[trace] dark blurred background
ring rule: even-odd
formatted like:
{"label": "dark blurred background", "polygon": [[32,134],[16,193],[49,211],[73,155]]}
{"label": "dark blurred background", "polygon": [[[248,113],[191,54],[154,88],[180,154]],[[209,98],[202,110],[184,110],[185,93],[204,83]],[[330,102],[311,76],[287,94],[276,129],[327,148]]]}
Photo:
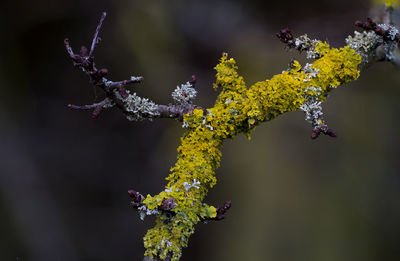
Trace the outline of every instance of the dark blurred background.
{"label": "dark blurred background", "polygon": [[[169,120],[158,120],[154,122],[129,122],[116,110],[109,110],[93,121],[89,112],[68,110],[67,103],[90,104],[103,96],[89,84],[86,75],[74,68],[64,49],[63,39],[68,36],[76,51],[82,44],[89,45],[102,11],[109,12],[101,33],[103,40],[95,52],[98,68],[107,67],[112,80],[122,80],[134,75],[144,75],[144,83],[130,87],[143,96],[165,104],[171,102],[170,94],[177,85],[187,81],[193,73],[197,76],[198,105],[211,106],[217,94],[211,89],[215,73],[213,68],[224,50],[237,59],[241,73],[249,85],[281,72],[294,57],[304,61],[298,53],[286,51],[274,34],[280,29],[288,26],[297,35],[305,33],[314,38],[325,40],[337,47],[344,45],[344,38],[355,30],[353,24],[356,19],[363,20],[370,12],[369,1],[319,0],[308,1],[180,0],[49,1],[7,1],[1,5],[0,100],[0,260],[43,261],[69,261],[142,260],[143,250],[142,236],[155,220],[147,218],[143,223],[129,205],[128,189],[133,188],[145,194],[155,194],[162,190],[170,167],[174,164],[179,138],[183,132],[179,123]],[[310,141],[311,128],[300,111],[284,115],[257,128],[249,142],[243,135],[225,143],[221,167],[217,171],[218,183],[208,196],[207,203],[216,205],[232,199],[233,205],[225,221],[198,225],[181,260],[277,260],[281,261],[302,260],[345,261],[364,260],[400,260],[400,164],[398,160],[400,141],[398,115],[400,111],[400,74],[391,64],[380,63],[365,71],[357,81],[335,90],[324,107],[328,122],[338,133],[338,138],[321,137]]]}

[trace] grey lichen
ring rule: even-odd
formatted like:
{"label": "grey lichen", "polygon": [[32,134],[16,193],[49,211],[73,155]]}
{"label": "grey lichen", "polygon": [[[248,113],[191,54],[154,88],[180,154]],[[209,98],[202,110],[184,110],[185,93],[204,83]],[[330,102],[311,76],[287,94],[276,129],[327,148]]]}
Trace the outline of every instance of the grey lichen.
{"label": "grey lichen", "polygon": [[386,60],[391,61],[395,60],[395,56],[394,52],[398,47],[398,42],[394,39],[396,39],[396,36],[399,32],[397,28],[391,25],[383,24],[379,24],[378,26],[388,33],[387,34],[386,37],[390,38],[389,39],[389,41],[385,41],[383,45],[385,53],[385,56]]}
{"label": "grey lichen", "polygon": [[378,36],[375,32],[371,31],[368,32],[364,31],[362,33],[355,31],[353,36],[349,35],[346,39],[346,44],[353,49],[358,53],[361,55],[363,63],[368,63],[372,57],[373,56],[375,56],[375,51],[377,46],[383,43],[383,40],[381,36]]}
{"label": "grey lichen", "polygon": [[390,40],[394,41],[396,37],[396,36],[399,32],[397,28],[391,25],[383,24],[378,24],[378,27],[382,28],[384,31],[388,32],[388,36]]}
{"label": "grey lichen", "polygon": [[146,205],[141,205],[143,206],[138,207],[138,209],[141,221],[142,220],[144,220],[146,216],[155,215],[156,215],[160,213],[157,209],[153,210],[148,209]]}
{"label": "grey lichen", "polygon": [[187,104],[191,104],[194,99],[196,98],[197,94],[197,92],[189,82],[188,82],[184,84],[181,84],[181,86],[177,86],[177,87],[172,93],[172,97],[176,104],[180,104],[183,105]]}
{"label": "grey lichen", "polygon": [[185,181],[183,185],[186,191],[188,191],[192,188],[194,188],[199,189],[200,187],[199,186],[201,183],[195,179],[194,178],[193,183],[190,183]]}
{"label": "grey lichen", "polygon": [[301,107],[299,108],[305,112],[305,120],[309,122],[315,127],[319,126],[323,124],[322,117],[323,114],[322,109],[321,102],[318,97],[321,95],[322,89],[319,87],[309,87],[304,91],[304,95],[305,101]]}
{"label": "grey lichen", "polygon": [[312,67],[312,64],[308,63],[306,63],[306,64],[303,69],[303,70],[307,75],[307,77],[302,81],[307,82],[309,81],[317,76],[320,70]]}
{"label": "grey lichen", "polygon": [[[398,41],[396,37],[399,33],[398,29],[392,25],[384,24],[378,24],[376,28],[384,32],[384,35],[380,35],[373,31],[354,32],[354,36],[350,36],[346,39],[346,43],[353,49],[362,56],[363,63],[368,63],[376,56],[381,60],[393,61],[395,58],[394,52],[397,48]],[[382,48],[378,48],[381,46]]]}
{"label": "grey lichen", "polygon": [[309,59],[316,59],[320,57],[320,54],[316,51],[315,50],[317,44],[321,42],[319,40],[311,39],[310,39],[307,34],[305,34],[295,38],[294,43],[295,48],[301,52],[304,51],[306,52],[306,58]]}
{"label": "grey lichen", "polygon": [[158,105],[152,101],[146,98],[142,98],[136,95],[136,93],[131,94],[127,90],[128,95],[125,99],[119,94],[117,90],[114,90],[115,95],[123,102],[125,109],[125,114],[128,120],[133,121],[138,121],[146,119],[150,119],[155,118],[160,115],[158,109]]}

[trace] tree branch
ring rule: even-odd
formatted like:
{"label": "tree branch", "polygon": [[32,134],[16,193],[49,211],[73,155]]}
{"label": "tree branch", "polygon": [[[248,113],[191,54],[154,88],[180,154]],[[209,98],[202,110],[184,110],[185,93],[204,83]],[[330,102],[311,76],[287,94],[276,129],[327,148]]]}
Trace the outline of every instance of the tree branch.
{"label": "tree branch", "polygon": [[98,115],[103,108],[116,106],[131,120],[137,120],[159,118],[174,118],[181,121],[188,129],[181,141],[178,151],[177,163],[171,169],[165,189],[158,194],[145,196],[133,190],[127,191],[132,199],[131,205],[139,211],[142,220],[147,215],[156,215],[156,226],[149,230],[144,238],[145,254],[152,257],[144,260],[179,260],[183,248],[187,246],[189,238],[194,231],[194,227],[199,221],[220,220],[224,218],[227,210],[231,207],[231,202],[227,201],[220,207],[209,206],[203,202],[209,189],[216,184],[215,171],[219,166],[221,158],[221,148],[224,141],[241,133],[248,135],[255,127],[263,122],[269,121],[282,114],[300,109],[306,113],[306,119],[314,126],[311,138],[315,139],[322,133],[335,137],[337,133],[328,127],[322,117],[322,104],[333,89],[358,79],[361,67],[377,60],[394,61],[394,51],[398,46],[400,38],[397,28],[387,24],[377,24],[369,17],[366,22],[356,22],[356,25],[364,29],[363,33],[357,32],[346,39],[347,46],[340,48],[331,48],[328,43],[310,39],[306,34],[295,38],[289,29],[283,29],[277,34],[278,38],[289,47],[306,53],[306,57],[314,61],[303,66],[297,61],[293,61],[288,69],[268,80],[257,82],[248,88],[242,76],[239,75],[236,61],[225,53],[216,67],[218,77],[213,87],[222,89],[213,107],[204,110],[192,104],[197,92],[194,88],[195,78],[175,89],[172,94],[174,104],[160,105],[131,93],[126,88],[127,84],[140,82],[143,78],[135,77],[125,81],[114,82],[106,79],[107,69],[97,70],[94,64],[94,49],[98,41],[98,36],[105,14],[103,14],[95,34],[90,52],[83,46],[79,55],[75,55],[66,38],[65,47],[74,64],[85,72],[94,86],[99,87],[106,93],[106,99],[98,103],[80,106],[70,105],[73,109],[94,109],[93,115]]}
{"label": "tree branch", "polygon": [[[96,29],[89,53],[85,46],[81,46],[80,54],[76,54],[72,49],[68,38],[64,39],[65,48],[75,67],[81,69],[84,73],[88,75],[90,83],[97,88],[102,89],[106,97],[103,101],[89,105],[68,105],[69,108],[80,110],[88,110],[93,109],[92,118],[97,118],[102,110],[107,108],[116,107],[121,110],[128,119],[137,121],[139,120],[159,118],[171,118],[182,121],[184,114],[190,113],[195,109],[201,109],[201,107],[192,104],[197,92],[194,90],[195,80],[194,75],[187,83],[177,87],[173,93],[174,104],[162,105],[158,105],[149,99],[140,97],[134,93],[132,94],[126,87],[131,84],[140,83],[144,78],[140,76],[131,76],[131,79],[120,81],[112,81],[106,78],[108,72],[107,68],[97,69],[94,60],[94,52],[96,47],[100,41],[99,33],[106,15],[105,11],[101,17]],[[187,93],[194,94],[188,98]]]}
{"label": "tree branch", "polygon": [[[355,36],[349,36],[346,40],[347,44],[361,55],[363,64],[359,69],[365,69],[367,66],[376,61],[389,61],[398,66],[399,61],[394,54],[394,50],[398,48],[400,37],[399,31],[391,24],[378,24],[368,16],[366,22],[356,21],[354,25],[365,30],[363,33],[355,32]],[[311,138],[315,139],[319,137],[321,133],[333,137],[337,136],[336,132],[328,127],[323,118],[321,102],[315,94],[321,93],[320,87],[310,87],[310,91],[315,93],[311,94],[304,94],[305,102],[300,108],[306,115],[306,120],[313,124],[313,129]],[[306,52],[307,58],[313,59],[317,59],[322,56],[321,51],[317,48],[322,42],[315,39],[311,39],[306,35],[302,35],[298,37],[294,37],[290,29],[284,28],[276,34],[280,41],[286,44],[288,48],[295,49],[301,52]],[[312,64],[306,64],[302,70],[307,73],[309,73],[311,78],[317,75],[319,71],[312,68]],[[386,7],[386,19],[391,23],[391,19],[392,7]]]}

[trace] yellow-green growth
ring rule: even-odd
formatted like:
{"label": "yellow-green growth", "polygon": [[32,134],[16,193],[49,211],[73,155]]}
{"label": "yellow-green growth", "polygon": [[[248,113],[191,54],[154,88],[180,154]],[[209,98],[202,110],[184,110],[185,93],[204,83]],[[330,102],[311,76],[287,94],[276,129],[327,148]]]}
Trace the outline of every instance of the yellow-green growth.
{"label": "yellow-green growth", "polygon": [[375,2],[377,4],[385,4],[387,8],[388,7],[397,6],[400,4],[400,0],[375,0],[372,2]]}
{"label": "yellow-green growth", "polygon": [[295,61],[291,69],[275,76],[268,80],[257,82],[248,89],[243,78],[237,73],[238,68],[234,59],[224,53],[215,69],[217,70],[215,89],[222,88],[214,106],[206,110],[194,110],[191,115],[187,114],[183,118],[189,128],[181,139],[181,144],[178,148],[178,155],[176,163],[167,179],[168,183],[165,190],[156,196],[147,196],[144,202],[150,210],[156,210],[165,198],[175,198],[176,207],[172,210],[176,216],[168,216],[162,213],[157,214],[156,224],[154,228],[150,229],[144,238],[144,243],[146,250],[145,255],[165,259],[168,253],[172,254],[172,260],[179,260],[183,248],[187,246],[189,237],[194,231],[194,226],[203,218],[211,218],[216,216],[216,209],[203,203],[208,190],[216,184],[215,170],[219,167],[221,156],[221,147],[225,139],[231,138],[240,133],[248,134],[254,127],[262,122],[268,121],[283,113],[297,110],[303,104],[305,94],[310,94],[310,87],[320,87],[322,91],[318,100],[325,101],[326,96],[333,88],[357,79],[359,75],[358,67],[361,62],[361,57],[354,50],[347,46],[340,49],[331,49],[327,43],[319,43],[316,49],[322,56],[313,63],[312,67],[319,70],[318,75],[311,77],[310,73],[305,73],[299,63]]}

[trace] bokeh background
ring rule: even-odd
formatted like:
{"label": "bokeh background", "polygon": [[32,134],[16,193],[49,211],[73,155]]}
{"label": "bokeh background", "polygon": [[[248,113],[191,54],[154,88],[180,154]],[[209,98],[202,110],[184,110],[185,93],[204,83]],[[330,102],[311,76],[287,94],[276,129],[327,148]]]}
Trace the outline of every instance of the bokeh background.
{"label": "bokeh background", "polygon": [[[129,122],[116,110],[107,110],[98,120],[91,120],[89,112],[68,110],[67,103],[88,104],[100,99],[102,94],[91,87],[86,76],[74,68],[64,49],[63,40],[67,36],[76,50],[83,44],[89,45],[102,10],[109,12],[101,33],[103,39],[96,52],[97,66],[109,68],[111,80],[122,80],[134,75],[144,75],[144,83],[130,87],[143,96],[165,104],[171,102],[170,94],[177,85],[187,81],[193,73],[197,76],[198,105],[211,106],[217,94],[212,89],[215,65],[223,51],[237,58],[241,73],[249,85],[281,72],[293,57],[305,61],[298,53],[286,50],[274,35],[280,28],[289,27],[298,35],[308,33],[311,37],[329,41],[333,46],[342,47],[346,36],[354,31],[353,22],[358,19],[365,19],[372,9],[368,1],[320,0],[295,1],[195,0],[140,0],[88,1],[69,0],[5,1],[0,10],[1,32],[0,57],[0,260],[43,261],[69,261],[142,260],[143,248],[142,237],[154,220],[150,217],[143,222],[129,206],[128,189],[133,188],[145,194],[155,194],[162,190],[170,167],[174,164],[179,138],[183,132],[178,122],[164,119],[153,122]],[[217,205],[227,200],[234,201],[225,221],[198,225],[181,260],[243,260],[306,261],[400,260],[400,177],[399,164],[400,128],[398,117],[400,110],[400,73],[391,64],[381,63],[373,66],[362,74],[359,80],[334,91],[324,107],[328,124],[339,133],[336,139],[323,136],[316,140],[310,140],[311,128],[300,111],[287,114],[256,128],[250,142],[242,135],[224,144],[222,165],[217,171],[218,183],[206,199],[207,203]]]}

